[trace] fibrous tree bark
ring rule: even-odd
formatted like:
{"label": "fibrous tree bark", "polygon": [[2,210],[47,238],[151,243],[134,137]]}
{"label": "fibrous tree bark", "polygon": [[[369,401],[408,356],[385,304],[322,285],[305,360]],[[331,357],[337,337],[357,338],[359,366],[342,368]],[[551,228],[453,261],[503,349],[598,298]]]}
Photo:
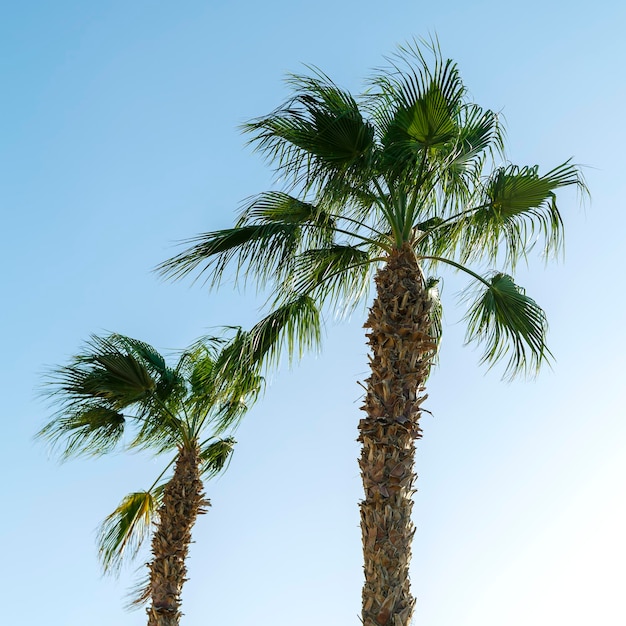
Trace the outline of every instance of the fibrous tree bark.
{"label": "fibrous tree bark", "polygon": [[415,442],[422,434],[419,426],[420,406],[427,396],[422,392],[437,345],[431,334],[431,304],[423,275],[411,247],[407,244],[391,253],[388,262],[375,276],[377,296],[370,310],[367,322],[371,373],[367,381],[367,391],[363,409],[367,415],[359,422],[359,440],[363,446],[359,463],[366,496],[360,506],[364,557],[363,626],[409,626],[415,600],[410,593],[409,566],[414,529],[411,517],[415,477],[414,469]]}
{"label": "fibrous tree bark", "polygon": [[196,443],[180,447],[173,476],[164,491],[163,502],[159,510],[159,522],[152,540],[152,560],[149,564],[150,571],[148,592],[151,603],[148,609],[148,626],[178,626],[180,619],[181,593],[187,572],[185,563],[191,539],[191,531],[197,516],[205,511],[204,507],[209,506],[209,501],[205,499],[199,471],[199,450]]}

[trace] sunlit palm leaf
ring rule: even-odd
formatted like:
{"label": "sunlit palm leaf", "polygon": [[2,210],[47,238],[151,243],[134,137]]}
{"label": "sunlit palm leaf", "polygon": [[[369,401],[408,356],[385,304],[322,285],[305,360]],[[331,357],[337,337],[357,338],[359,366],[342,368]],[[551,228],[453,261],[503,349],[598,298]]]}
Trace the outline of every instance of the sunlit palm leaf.
{"label": "sunlit palm leaf", "polygon": [[453,61],[445,61],[436,47],[431,48],[435,59],[431,70],[418,47],[406,49],[394,60],[392,71],[385,69],[377,75],[374,81],[380,92],[371,101],[370,107],[378,123],[383,152],[382,164],[386,171],[402,175],[417,176],[420,186],[424,181],[424,173],[430,169],[429,161],[433,154],[431,150],[440,150],[454,142],[458,134],[459,114],[465,90]]}
{"label": "sunlit palm leaf", "polygon": [[276,363],[284,347],[289,355],[295,354],[299,355],[319,345],[321,330],[319,312],[314,300],[308,296],[299,295],[274,310],[250,330],[250,342],[253,362]]}
{"label": "sunlit palm leaf", "polygon": [[123,563],[125,558],[132,560],[137,554],[143,542],[149,535],[152,524],[155,520],[162,497],[164,484],[149,491],[129,493],[114,511],[104,521],[99,531],[98,536],[99,555],[105,572],[118,573]]}
{"label": "sunlit palm leaf", "polygon": [[440,85],[433,81],[427,86],[422,84],[424,77],[410,74],[404,78],[403,83],[397,86],[392,93],[399,101],[399,107],[387,126],[382,145],[391,158],[401,156],[405,151],[409,154],[421,153],[423,149],[446,144],[454,138],[457,128],[454,112],[451,106],[457,105],[456,94],[452,95],[455,101],[449,102]]}
{"label": "sunlit palm leaf", "polygon": [[547,324],[544,311],[516,285],[511,277],[505,274],[497,273],[491,278],[488,285],[469,310],[467,317],[468,324],[467,341],[476,341],[485,344],[485,352],[481,362],[492,365],[506,355],[510,355],[504,375],[513,376],[518,373],[536,373],[542,362],[548,360],[551,355],[545,343]]}

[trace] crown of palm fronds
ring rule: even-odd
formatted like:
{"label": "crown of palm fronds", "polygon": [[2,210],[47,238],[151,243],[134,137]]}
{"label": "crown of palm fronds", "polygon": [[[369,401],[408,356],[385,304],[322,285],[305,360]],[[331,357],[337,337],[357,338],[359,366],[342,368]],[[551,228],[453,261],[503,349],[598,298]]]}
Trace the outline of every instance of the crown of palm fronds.
{"label": "crown of palm fronds", "polygon": [[[350,307],[362,299],[371,283],[372,272],[403,246],[410,245],[426,274],[444,265],[465,273],[487,291],[469,303],[470,339],[486,340],[485,361],[491,363],[510,351],[509,373],[535,371],[535,365],[550,356],[545,344],[545,318],[538,308],[513,281],[509,274],[539,241],[544,253],[558,252],[562,244],[563,221],[556,202],[556,191],[569,185],[587,191],[578,169],[570,160],[542,174],[538,166],[516,166],[504,161],[504,131],[498,114],[470,101],[456,64],[442,57],[438,43],[406,45],[371,77],[367,91],[357,98],[338,86],[324,73],[313,68],[309,75],[291,75],[287,81],[294,94],[278,109],[243,126],[251,144],[271,162],[286,189],[264,193],[247,202],[234,228],[204,233],[190,241],[191,246],[157,268],[163,275],[178,279],[191,273],[208,276],[212,286],[218,285],[231,265],[237,277],[254,279],[261,288],[269,285],[276,295],[274,306],[281,307],[302,297],[309,297],[317,306]],[[507,276],[508,284],[477,274],[468,263],[504,263],[498,276]]]}

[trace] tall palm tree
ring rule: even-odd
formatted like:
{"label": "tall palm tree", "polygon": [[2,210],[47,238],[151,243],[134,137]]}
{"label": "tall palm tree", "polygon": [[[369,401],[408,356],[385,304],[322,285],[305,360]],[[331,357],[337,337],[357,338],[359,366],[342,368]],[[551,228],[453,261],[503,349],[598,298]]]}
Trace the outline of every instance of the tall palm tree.
{"label": "tall palm tree", "polygon": [[[467,339],[484,344],[484,364],[506,359],[505,374],[533,373],[551,356],[545,342],[546,322],[543,310],[514,281],[510,273],[538,242],[548,255],[561,249],[562,221],[556,202],[556,190],[570,185],[585,190],[578,169],[568,161],[542,174],[537,166],[515,166],[503,160],[503,132],[498,115],[471,102],[454,63],[443,58],[436,43],[428,46],[432,59],[415,43],[400,49],[387,68],[374,72],[366,92],[357,99],[318,70],[288,78],[294,95],[275,111],[246,125],[252,144],[276,166],[277,175],[286,187],[251,198],[234,228],[204,233],[191,240],[192,246],[160,266],[162,274],[178,279],[192,272],[208,272],[211,285],[217,285],[232,262],[238,272],[274,289],[275,305],[287,312],[307,298],[314,306],[351,307],[366,295],[373,275],[376,293],[366,321],[371,366],[359,429],[362,452],[359,462],[366,496],[360,505],[365,576],[362,615],[364,626],[404,626],[409,624],[414,606],[408,575],[413,527],[411,520],[415,440],[421,436],[419,421],[426,381],[439,347],[441,308],[435,273],[445,266],[467,274],[476,288],[467,295]],[[478,262],[499,263],[504,269],[485,273],[470,267]]]}
{"label": "tall palm tree", "polygon": [[182,588],[187,572],[185,563],[195,520],[210,504],[204,495],[203,480],[220,472],[228,463],[234,444],[232,437],[221,438],[206,432],[219,424],[218,433],[241,418],[250,402],[256,398],[262,381],[256,374],[239,369],[239,375],[228,377],[222,364],[227,346],[218,339],[205,339],[183,353],[174,367],[168,366],[164,358],[149,344],[121,335],[113,334],[105,337],[92,337],[83,350],[66,365],[53,370],[48,380],[47,392],[58,407],[55,417],[38,434],[59,447],[63,458],[79,455],[99,455],[121,448],[148,449],[171,456],[162,473],[148,490],[129,494],[104,522],[99,535],[99,552],[105,571],[118,571],[124,556],[134,557],[145,538],[152,533],[152,555],[148,565],[148,580],[135,601],[139,604],[149,600],[148,626],[174,626],[179,624]]}

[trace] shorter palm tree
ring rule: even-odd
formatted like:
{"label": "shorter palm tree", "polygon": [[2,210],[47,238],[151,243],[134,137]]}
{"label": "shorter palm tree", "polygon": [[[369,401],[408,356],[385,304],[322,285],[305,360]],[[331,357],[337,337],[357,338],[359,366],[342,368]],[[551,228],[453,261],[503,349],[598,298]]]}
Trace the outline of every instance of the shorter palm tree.
{"label": "shorter palm tree", "polygon": [[[79,455],[98,456],[117,449],[148,449],[160,454],[174,454],[149,490],[130,493],[103,523],[99,535],[99,553],[105,572],[118,572],[124,557],[135,557],[143,541],[152,533],[152,556],[148,564],[148,580],[141,588],[135,603],[151,602],[148,611],[148,626],[177,626],[180,620],[181,594],[187,571],[185,563],[195,521],[210,503],[204,496],[203,479],[213,476],[226,467],[235,443],[232,437],[218,437],[228,428],[235,425],[258,395],[263,378],[241,364],[229,371],[231,348],[222,339],[211,338],[200,341],[182,354],[174,367],[168,366],[162,356],[149,344],[121,335],[113,334],[104,337],[93,336],[81,353],[73,357],[70,364],[54,369],[47,380],[46,391],[58,407],[55,416],[37,435],[53,443],[64,459]],[[246,334],[240,331],[236,335],[237,342]]]}

